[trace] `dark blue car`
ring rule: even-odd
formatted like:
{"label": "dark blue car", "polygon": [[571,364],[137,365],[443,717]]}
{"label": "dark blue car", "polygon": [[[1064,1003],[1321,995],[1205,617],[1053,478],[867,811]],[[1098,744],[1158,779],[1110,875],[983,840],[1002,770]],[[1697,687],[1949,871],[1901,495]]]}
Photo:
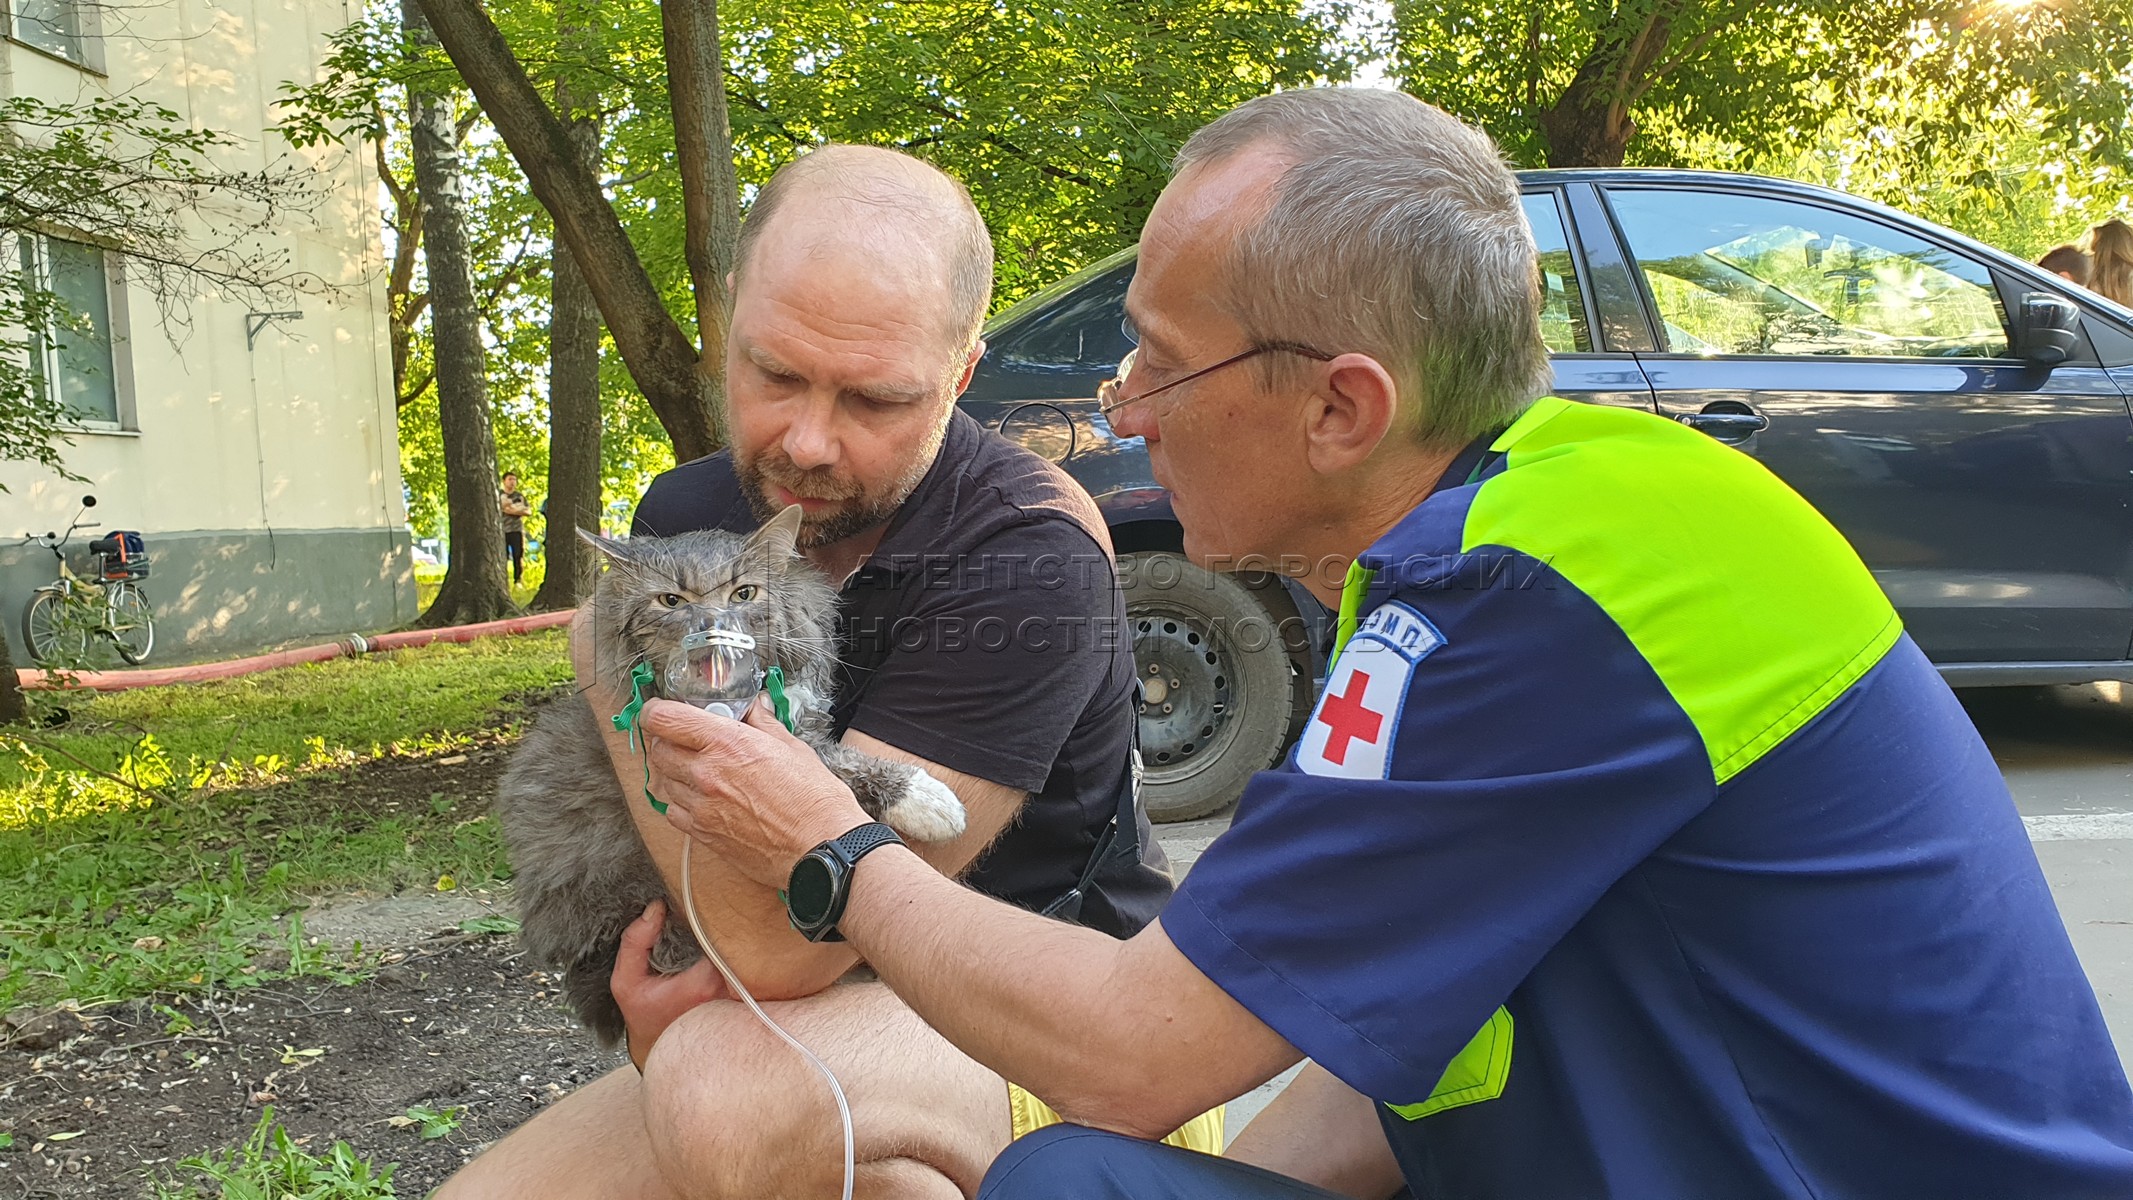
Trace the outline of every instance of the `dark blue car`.
{"label": "dark blue car", "polygon": [[[1559,395],[1587,402],[1645,408],[1695,427],[1760,459],[1823,512],[1847,536],[1895,603],[1914,637],[1953,684],[2025,684],[2133,678],[2133,313],[2028,263],[1902,213],[1811,185],[1723,173],[1613,170],[1522,173],[1544,291],[1543,323]],[[979,420],[1066,467],[1099,502],[1116,540],[1144,690],[1142,733],[1152,815],[1174,821],[1215,811],[1280,754],[1306,717],[1327,634],[1321,607],[1285,581],[1262,575],[1209,575],[1181,559],[1179,529],[1139,442],[1119,439],[1096,410],[1095,393],[1130,347],[1119,327],[1135,259],[1127,250],[1013,306],[987,326],[988,351],[962,404]]]}

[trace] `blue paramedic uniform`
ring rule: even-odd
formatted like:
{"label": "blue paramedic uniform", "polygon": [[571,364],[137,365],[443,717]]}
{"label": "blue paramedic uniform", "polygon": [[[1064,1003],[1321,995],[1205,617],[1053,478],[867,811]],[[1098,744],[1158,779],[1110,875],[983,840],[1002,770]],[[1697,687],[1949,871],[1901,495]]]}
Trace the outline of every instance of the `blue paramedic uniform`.
{"label": "blue paramedic uniform", "polygon": [[1850,546],[1803,501],[1751,458],[1650,414],[1549,400],[1541,400],[1359,559],[1343,608],[1344,647],[1286,770],[1259,775],[1160,919],[1169,937],[1202,971],[1304,1053],[1373,1100],[1412,1191],[1422,1199],[2133,1198],[2133,1095],[1995,762]]}

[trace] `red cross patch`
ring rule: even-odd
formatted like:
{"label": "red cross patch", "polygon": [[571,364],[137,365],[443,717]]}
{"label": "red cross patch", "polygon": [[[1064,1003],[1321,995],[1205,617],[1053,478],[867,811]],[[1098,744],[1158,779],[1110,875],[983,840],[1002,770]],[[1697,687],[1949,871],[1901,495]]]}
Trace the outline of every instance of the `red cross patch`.
{"label": "red cross patch", "polygon": [[1308,774],[1347,778],[1380,779],[1388,776],[1399,717],[1416,663],[1444,642],[1442,635],[1415,610],[1394,601],[1375,610],[1342,651],[1312,717],[1297,745],[1298,768]]}

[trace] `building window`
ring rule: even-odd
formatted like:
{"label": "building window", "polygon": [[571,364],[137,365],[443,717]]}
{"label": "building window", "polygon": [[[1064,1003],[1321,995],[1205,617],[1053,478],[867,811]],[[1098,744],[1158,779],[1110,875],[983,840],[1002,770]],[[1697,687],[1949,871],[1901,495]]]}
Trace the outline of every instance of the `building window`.
{"label": "building window", "polygon": [[111,293],[105,253],[101,248],[42,235],[24,235],[18,239],[22,270],[27,284],[48,292],[71,319],[52,328],[32,332],[29,340],[31,373],[37,386],[66,406],[87,427],[120,428],[119,390],[113,352]]}
{"label": "building window", "polygon": [[88,5],[82,0],[13,0],[13,36],[25,44],[83,66],[100,71],[101,63],[94,61],[95,39]]}

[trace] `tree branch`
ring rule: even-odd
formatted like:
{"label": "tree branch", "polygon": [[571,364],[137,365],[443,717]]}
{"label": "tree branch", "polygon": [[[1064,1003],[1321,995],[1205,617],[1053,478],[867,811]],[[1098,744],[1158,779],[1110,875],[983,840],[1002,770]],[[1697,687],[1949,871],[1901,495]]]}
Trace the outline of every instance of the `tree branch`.
{"label": "tree branch", "polygon": [[733,253],[739,225],[738,196],[718,28],[717,0],[662,0],[661,6],[677,160],[684,199],[685,255],[693,287],[703,361],[707,374],[722,372],[724,366],[727,281],[734,267]]}
{"label": "tree branch", "polygon": [[[410,189],[399,180],[388,161],[386,143],[383,136],[370,138],[377,174],[393,200],[396,213],[407,210],[410,198]],[[384,121],[380,112],[379,122],[381,129]]]}
{"label": "tree branch", "polygon": [[1753,0],[1743,0],[1708,18],[1707,27],[1677,51],[1668,55],[1649,71],[1640,85],[1636,87],[1628,98],[1628,102],[1633,103],[1641,99],[1660,80],[1691,61],[1704,50],[1716,36],[1756,7]]}
{"label": "tree branch", "polygon": [[[1104,185],[1088,176],[1062,168],[1034,156],[1003,137],[987,132],[980,132],[977,140],[1011,155],[1024,162],[1036,165],[1041,173],[1048,177],[1094,189],[1101,189]],[[914,106],[934,114],[949,122],[962,122],[964,118],[936,100],[921,97],[913,99]],[[904,144],[911,146],[925,145],[943,139],[934,137],[916,139]]]}
{"label": "tree branch", "polygon": [[1543,10],[1540,0],[1535,0],[1527,25],[1525,62],[1526,70],[1526,104],[1529,111],[1538,107],[1540,78],[1542,72],[1540,51]]}
{"label": "tree branch", "polygon": [[593,173],[576,161],[564,128],[527,77],[497,29],[475,0],[420,0],[434,31],[524,172],[535,195],[552,216],[558,234],[582,268],[612,338],[632,376],[672,440],[678,460],[709,454],[718,444],[697,351],[668,312]]}
{"label": "tree branch", "polygon": [[776,131],[795,147],[813,145],[812,139],[806,138],[795,132],[775,114],[768,104],[759,97],[747,91],[736,92],[730,85],[735,82],[742,82],[738,76],[728,73],[728,99],[737,98],[743,104],[759,113]]}
{"label": "tree branch", "polygon": [[[1659,32],[1662,22],[1658,4],[1654,4],[1628,45],[1623,51],[1613,81],[1612,95],[1606,98],[1610,103],[1626,105],[1632,79],[1639,70],[1646,66],[1646,49],[1655,33]],[[1661,52],[1663,52],[1666,34],[1661,33]]]}
{"label": "tree branch", "polygon": [[428,371],[419,376],[417,382],[399,392],[396,405],[396,411],[421,398],[429,389],[434,379],[434,371]]}

